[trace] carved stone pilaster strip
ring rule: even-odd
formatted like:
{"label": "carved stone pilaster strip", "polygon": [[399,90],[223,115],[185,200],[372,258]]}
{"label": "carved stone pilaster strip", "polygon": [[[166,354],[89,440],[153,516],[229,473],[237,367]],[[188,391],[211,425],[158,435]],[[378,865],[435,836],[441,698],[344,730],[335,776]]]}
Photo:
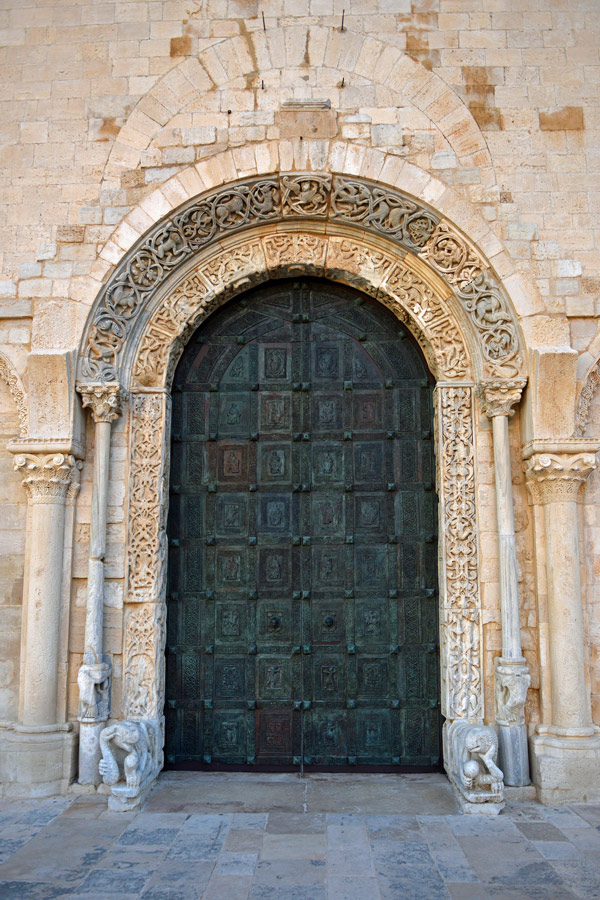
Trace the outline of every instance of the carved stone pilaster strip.
{"label": "carved stone pilaster strip", "polygon": [[0,353],[0,380],[6,384],[10,392],[16,407],[19,419],[19,430],[20,436],[26,436],[28,428],[28,421],[27,408],[25,394],[18,376],[7,359]]}
{"label": "carved stone pilaster strip", "polygon": [[449,719],[466,719],[477,721],[483,717],[483,698],[481,640],[481,615],[479,590],[475,485],[475,454],[473,420],[473,389],[468,386],[441,386],[436,387],[438,460],[438,488],[440,507],[442,682],[443,714]]}
{"label": "carved stone pilaster strip", "polygon": [[123,674],[124,679],[123,692],[123,714],[125,718],[137,720],[142,719],[158,719],[162,716],[164,703],[164,687],[165,607],[164,603],[127,605],[125,619],[125,632]]}
{"label": "carved stone pilaster strip", "polygon": [[79,474],[82,464],[71,455],[57,454],[20,454],[15,457],[14,462],[15,469],[23,474],[23,484],[27,492],[29,500],[32,504],[53,503],[65,503],[72,483],[78,480]]}
{"label": "carved stone pilaster strip", "polygon": [[157,603],[163,599],[165,586],[167,547],[166,541],[167,483],[169,469],[170,399],[165,393],[132,394],[131,411],[131,443],[128,526],[128,580],[127,601]]}
{"label": "carved stone pilaster strip", "polygon": [[533,499],[544,503],[576,500],[581,489],[590,474],[596,467],[596,454],[583,452],[581,453],[534,453],[523,465],[528,483],[535,485],[532,495]]}
{"label": "carved stone pilaster strip", "polygon": [[478,394],[480,398],[484,414],[490,418],[497,416],[505,416],[512,417],[515,411],[514,407],[519,403],[527,382],[526,378],[503,380],[491,380],[483,382],[478,386]]}
{"label": "carved stone pilaster strip", "polygon": [[125,398],[124,392],[118,383],[77,384],[77,390],[81,396],[83,408],[90,408],[94,422],[112,423],[121,415],[123,402]]}

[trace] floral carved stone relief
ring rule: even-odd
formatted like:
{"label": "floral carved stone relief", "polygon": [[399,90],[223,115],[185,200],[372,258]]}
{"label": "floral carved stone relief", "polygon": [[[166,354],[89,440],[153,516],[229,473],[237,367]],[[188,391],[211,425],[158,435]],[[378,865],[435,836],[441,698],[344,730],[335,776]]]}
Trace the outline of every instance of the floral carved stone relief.
{"label": "floral carved stone relief", "polygon": [[[393,242],[401,256],[406,250],[422,258],[452,287],[479,340],[486,375],[506,377],[517,374],[522,363],[518,333],[504,293],[489,271],[489,266],[449,223],[441,222],[438,214],[398,191],[360,179],[321,173],[282,173],[269,177],[248,179],[200,195],[156,225],[127,256],[102,291],[88,330],[86,350],[81,365],[81,379],[93,381],[122,381],[118,374],[128,341],[155,294],[176,271],[217,239],[257,226],[297,220],[349,225]],[[227,271],[221,270],[208,277],[209,289],[213,292]],[[274,252],[284,253],[283,245]]]}
{"label": "floral carved stone relief", "polygon": [[477,531],[475,488],[475,456],[472,388],[465,386],[439,386],[437,392],[438,490],[441,510],[440,533],[442,569],[441,574],[442,676],[442,712],[448,719],[463,718],[476,721],[483,717],[483,690],[481,668],[481,615],[478,576]]}
{"label": "floral carved stone relief", "polygon": [[25,395],[19,378],[9,362],[1,353],[0,356],[0,381],[2,381],[7,385],[16,407],[19,419],[19,433],[22,438],[27,434],[28,420],[27,408]]}

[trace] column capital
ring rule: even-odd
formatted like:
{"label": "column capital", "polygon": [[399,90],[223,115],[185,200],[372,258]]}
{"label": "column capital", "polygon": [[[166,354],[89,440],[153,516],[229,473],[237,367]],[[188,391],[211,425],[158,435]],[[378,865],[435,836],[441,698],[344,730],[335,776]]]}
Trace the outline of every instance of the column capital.
{"label": "column capital", "polygon": [[540,452],[531,454],[524,462],[523,467],[533,500],[539,502],[546,503],[554,501],[567,501],[576,500],[582,486],[597,465],[595,452],[578,452],[546,453]]}
{"label": "column capital", "polygon": [[125,398],[125,392],[117,382],[108,382],[106,383],[83,383],[77,384],[77,390],[81,396],[83,408],[89,407],[91,411],[94,422],[111,423],[121,415],[123,402]]}
{"label": "column capital", "polygon": [[31,503],[48,503],[65,502],[72,485],[78,483],[82,463],[72,455],[58,454],[34,454],[28,453],[15,456],[14,463],[15,469],[23,474],[23,483]]}
{"label": "column capital", "polygon": [[512,416],[515,411],[513,407],[519,403],[528,378],[521,377],[512,379],[496,379],[482,381],[477,387],[477,393],[480,399],[484,414],[490,418],[497,416]]}

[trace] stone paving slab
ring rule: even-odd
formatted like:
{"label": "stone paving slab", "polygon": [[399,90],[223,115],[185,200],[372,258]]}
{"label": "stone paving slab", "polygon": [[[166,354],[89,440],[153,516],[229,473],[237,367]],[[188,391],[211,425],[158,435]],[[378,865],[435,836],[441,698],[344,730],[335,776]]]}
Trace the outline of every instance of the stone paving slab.
{"label": "stone paving slab", "polygon": [[499,818],[460,815],[444,776],[340,775],[265,775],[245,773],[166,773],[140,813],[109,813],[104,796],[86,795],[37,800],[0,802],[0,900],[252,900],[600,900],[600,806],[543,807],[533,802],[508,804]]}

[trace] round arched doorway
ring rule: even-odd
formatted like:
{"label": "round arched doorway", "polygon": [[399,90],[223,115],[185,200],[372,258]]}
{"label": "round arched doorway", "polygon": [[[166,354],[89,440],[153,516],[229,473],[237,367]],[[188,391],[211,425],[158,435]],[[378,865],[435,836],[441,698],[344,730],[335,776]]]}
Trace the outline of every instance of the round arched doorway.
{"label": "round arched doorway", "polygon": [[191,338],[177,367],[173,384],[166,696],[166,752],[168,765],[219,765],[293,768],[299,766],[429,767],[440,764],[440,678],[438,649],[437,526],[433,440],[433,381],[417,345],[388,310],[353,289],[315,279],[271,282],[228,303],[212,315]]}

